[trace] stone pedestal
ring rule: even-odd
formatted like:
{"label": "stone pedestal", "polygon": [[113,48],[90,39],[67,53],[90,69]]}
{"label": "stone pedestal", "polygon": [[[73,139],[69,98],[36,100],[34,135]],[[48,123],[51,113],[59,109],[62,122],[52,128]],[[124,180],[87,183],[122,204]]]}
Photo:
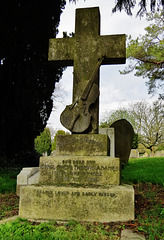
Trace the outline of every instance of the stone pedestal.
{"label": "stone pedestal", "polygon": [[132,186],[126,185],[120,185],[120,159],[111,157],[109,155],[109,143],[107,135],[71,135],[69,136],[59,135],[57,139],[58,148],[58,152],[57,156],[51,157],[40,157],[39,176],[38,184],[33,185],[21,186],[20,191],[19,216],[25,218],[36,220],[44,220],[53,219],[59,221],[73,220],[84,221],[112,222],[115,221],[126,221],[134,219],[134,191]]}
{"label": "stone pedestal", "polygon": [[20,196],[21,194],[20,204],[19,215],[24,218],[33,219],[40,219],[38,220],[47,219],[53,219],[61,221],[70,220],[98,222],[104,222],[125,221],[134,219],[134,192],[132,186],[110,186],[106,188],[74,187],[67,187],[45,186],[31,186],[21,187]]}
{"label": "stone pedestal", "polygon": [[40,172],[39,183],[45,185],[57,185],[57,186],[61,185],[68,186],[66,185],[90,186],[103,186],[116,185],[120,185],[120,162],[118,158],[111,158],[108,156],[58,156],[54,157],[40,157]]}
{"label": "stone pedestal", "polygon": [[107,135],[93,134],[74,134],[72,135],[58,135],[57,138],[56,155],[64,155],[75,156],[73,155],[80,156],[109,156],[110,154],[110,141]]}

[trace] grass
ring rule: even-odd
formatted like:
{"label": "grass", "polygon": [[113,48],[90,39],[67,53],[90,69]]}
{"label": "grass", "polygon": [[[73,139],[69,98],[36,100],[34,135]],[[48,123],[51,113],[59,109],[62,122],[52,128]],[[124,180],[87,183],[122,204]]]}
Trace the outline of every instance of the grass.
{"label": "grass", "polygon": [[154,206],[156,207],[151,207],[153,208],[149,210],[151,211],[147,211],[145,216],[143,219],[140,215],[138,221],[140,224],[140,226],[138,228],[138,230],[144,232],[149,238],[149,240],[160,239],[164,239],[164,220],[163,222],[164,217],[164,213],[162,207],[158,206]]}
{"label": "grass", "polygon": [[136,217],[135,221],[137,224],[137,230],[143,233],[149,240],[160,239],[164,239],[164,190],[163,186],[157,185],[155,185],[151,183],[139,183],[134,185],[135,189],[135,198],[136,208],[135,206]]}
{"label": "grass", "polygon": [[[58,224],[53,221],[46,223],[36,224],[23,219],[17,219],[16,221],[7,223],[0,225],[0,240],[7,239],[19,240],[20,239],[54,239],[58,240],[77,239],[81,240],[83,239],[90,240],[99,239],[97,240],[113,239],[118,240],[122,229],[127,228],[131,229],[135,232],[144,234],[147,239],[151,240],[164,239],[164,161],[164,157],[162,158],[152,158],[130,159],[128,165],[123,169],[122,173],[123,183],[128,183],[133,184],[135,191],[135,208],[136,216],[135,220],[123,223],[82,223],[71,221],[65,224]],[[18,199],[14,195],[16,183],[16,175],[20,172],[17,170],[12,171],[11,170],[6,170],[0,171],[0,193],[0,219],[11,216],[12,212],[16,213],[18,209]],[[7,199],[11,199],[10,203]]]}
{"label": "grass", "polygon": [[158,158],[144,158],[134,159],[130,159],[128,164],[122,172],[122,182],[125,183],[134,183],[143,182],[162,185],[164,186],[164,157],[160,157]]}
{"label": "grass", "polygon": [[0,169],[0,193],[15,193],[16,189],[16,180],[18,173],[19,175],[20,169],[14,168],[15,169],[9,168],[5,168],[7,169]]}
{"label": "grass", "polygon": [[16,195],[15,193],[6,193],[4,194],[0,194],[0,220],[6,218],[12,217],[13,216],[18,215],[18,211],[19,199]]}
{"label": "grass", "polygon": [[115,240],[120,239],[116,236],[118,232],[111,232],[106,228],[105,224],[104,227],[100,226],[99,225],[95,227],[93,224],[88,223],[84,225],[73,221],[68,222],[67,224],[59,225],[53,221],[48,223],[34,224],[33,223],[23,219],[17,219],[16,221],[4,224],[5,225],[0,225],[0,239],[2,239],[7,240],[5,239],[20,240],[24,239],[27,240],[32,240],[30,239],[37,240],[45,239],[52,240],[80,240],[84,239],[88,240],[115,239]]}
{"label": "grass", "polygon": [[[147,236],[149,240],[160,239],[164,239],[164,191],[163,187],[159,188],[161,190],[159,191],[156,189],[158,185],[164,186],[164,157],[157,158],[148,158],[130,159],[129,162],[122,171],[122,183],[136,184],[135,190],[140,197],[139,202],[140,200],[140,209],[141,207],[141,200],[143,205],[147,202],[148,206],[146,212],[144,208],[144,212],[140,211],[136,216],[136,220],[138,223],[138,230],[142,232]],[[157,199],[162,192],[161,200],[163,198],[162,202]],[[142,201],[141,199],[142,196]]]}

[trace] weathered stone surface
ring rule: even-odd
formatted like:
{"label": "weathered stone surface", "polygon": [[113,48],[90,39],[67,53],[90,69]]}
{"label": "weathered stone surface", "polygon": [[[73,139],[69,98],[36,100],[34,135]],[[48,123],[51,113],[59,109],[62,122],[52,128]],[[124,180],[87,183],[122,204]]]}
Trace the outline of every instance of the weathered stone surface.
{"label": "weathered stone surface", "polygon": [[150,156],[153,157],[164,157],[164,150],[160,150],[162,151],[156,151],[154,154],[154,156],[151,156],[151,153]]}
{"label": "weathered stone surface", "polygon": [[18,215],[15,215],[15,216],[2,220],[0,220],[0,224],[5,224],[6,223],[15,221],[18,217]]}
{"label": "weathered stone surface", "polygon": [[113,124],[109,127],[114,128],[115,132],[115,157],[121,158],[120,159],[122,165],[123,165],[128,162],[132,145],[133,140],[134,136],[134,131],[132,125],[126,120],[124,118],[113,123]]}
{"label": "weathered stone surface", "polygon": [[37,184],[39,179],[39,167],[33,167],[29,168],[23,168],[19,174],[17,176],[17,185],[16,192],[19,197],[20,189],[20,188],[22,185]]}
{"label": "weathered stone surface", "polygon": [[132,230],[128,229],[124,229],[123,231],[122,229],[121,235],[121,239],[119,240],[145,240],[145,237],[143,235],[136,233],[135,234]]}
{"label": "weathered stone surface", "polygon": [[129,158],[139,158],[139,153],[138,149],[131,149],[130,155]]}
{"label": "weathered stone surface", "polygon": [[113,158],[106,156],[58,156],[54,157],[40,157],[40,173],[39,184],[48,185],[62,185],[67,186],[71,185],[88,186],[97,186],[101,185],[105,186],[114,185],[120,185],[120,160],[117,158]]}
{"label": "weathered stone surface", "polygon": [[[82,133],[84,134],[64,135],[58,135],[57,140],[57,148],[55,157],[42,157],[40,160],[39,183],[35,185],[20,186],[19,216],[25,218],[36,220],[48,220],[52,219],[62,221],[74,220],[83,221],[96,221],[101,222],[126,221],[134,219],[134,190],[132,186],[126,185],[120,185],[120,162],[119,158],[113,158],[109,157],[109,146],[110,142],[108,136],[94,133],[98,133],[99,91],[99,68],[101,64],[116,64],[125,63],[125,35],[100,36],[100,19],[99,8],[90,8],[86,9],[76,9],[75,37],[63,39],[50,39],[49,52],[49,61],[55,61],[55,64],[68,65],[74,65],[73,103],[67,106],[60,118],[65,126],[73,133]],[[25,184],[28,184],[27,179]]]}
{"label": "weathered stone surface", "polygon": [[141,156],[144,157],[164,157],[164,150],[160,150],[162,151],[156,151],[155,153],[153,152],[149,152],[151,151],[146,152]]}
{"label": "weathered stone surface", "polygon": [[82,188],[46,186],[22,186],[21,189],[19,209],[19,217],[31,219],[42,219],[67,220],[88,221],[94,222],[93,221],[101,222],[126,221],[134,219],[134,191],[132,186],[126,185],[124,186],[112,186],[106,189],[102,188]]}
{"label": "weathered stone surface", "polygon": [[[75,35],[73,38],[55,39],[49,39],[49,50],[48,61],[55,61],[55,63],[66,66],[70,66],[74,65],[73,98],[73,103],[77,102],[76,107],[80,100],[84,101],[83,106],[83,111],[80,105],[80,115],[76,118],[76,113],[72,114],[74,107],[67,106],[66,116],[61,115],[63,118],[62,124],[73,132],[79,133],[84,131],[81,130],[81,125],[83,121],[87,122],[87,118],[91,113],[91,118],[89,118],[90,126],[85,131],[85,133],[91,132],[94,133],[98,133],[98,121],[99,109],[98,90],[97,93],[97,97],[92,98],[88,99],[89,93],[86,99],[81,98],[83,94],[87,85],[91,80],[94,74],[94,84],[92,84],[91,91],[96,85],[99,90],[99,68],[100,67],[96,68],[98,62],[103,56],[104,58],[102,64],[121,64],[125,63],[126,56],[126,52],[125,41],[126,37],[125,34],[118,35],[100,36],[100,16],[99,7],[93,8],[76,9]],[[73,121],[69,118],[72,118],[75,120],[75,126],[74,128],[71,122],[71,127],[68,121]],[[91,109],[89,109],[91,104],[93,99],[94,99]],[[68,115],[69,111],[70,113],[70,117]],[[72,109],[70,112],[68,109]],[[78,122],[76,125],[76,121]]]}
{"label": "weathered stone surface", "polygon": [[56,155],[70,155],[75,156],[73,155],[84,156],[108,156],[109,154],[109,139],[107,135],[93,134],[74,134],[70,135],[58,135],[57,138],[56,151]]}
{"label": "weathered stone surface", "polygon": [[110,157],[115,157],[115,137],[114,128],[100,128],[99,130],[99,134],[105,134],[109,137],[110,141]]}

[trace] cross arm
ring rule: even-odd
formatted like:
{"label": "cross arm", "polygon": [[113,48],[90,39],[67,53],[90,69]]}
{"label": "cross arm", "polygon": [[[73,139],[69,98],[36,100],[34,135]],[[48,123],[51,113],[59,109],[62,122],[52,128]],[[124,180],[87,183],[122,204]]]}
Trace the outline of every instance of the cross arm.
{"label": "cross arm", "polygon": [[51,61],[55,61],[56,63],[60,62],[58,63],[62,66],[71,66],[73,65],[74,47],[74,38],[57,38],[55,39],[50,39],[49,42],[49,47],[48,60]]}
{"label": "cross arm", "polygon": [[125,34],[121,34],[119,35],[114,35],[100,36],[99,46],[100,46],[99,50],[100,50],[102,54],[99,53],[100,57],[102,55],[106,56],[105,57],[102,63],[103,64],[124,64],[126,61],[126,36]]}

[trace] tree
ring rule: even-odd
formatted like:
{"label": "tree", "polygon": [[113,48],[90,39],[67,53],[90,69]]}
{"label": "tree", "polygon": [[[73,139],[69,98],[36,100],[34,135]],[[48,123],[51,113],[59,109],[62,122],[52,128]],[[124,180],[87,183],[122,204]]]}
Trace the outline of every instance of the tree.
{"label": "tree", "polygon": [[100,127],[102,128],[109,127],[116,121],[121,119],[125,119],[129,122],[130,122],[134,129],[136,129],[136,125],[135,120],[133,116],[129,110],[130,109],[128,109],[124,107],[120,108],[116,110],[113,110],[108,113],[107,114],[106,120],[104,120],[104,121],[100,123]]}
{"label": "tree", "polygon": [[0,153],[7,155],[7,159],[13,158],[16,153],[34,151],[34,139],[44,128],[51,112],[52,106],[53,105],[51,97],[55,86],[55,82],[58,82],[62,74],[62,68],[56,67],[51,68],[51,66],[48,62],[48,39],[56,36],[61,13],[66,1],[64,0],[53,0],[41,1],[31,0],[27,1],[13,0],[2,0],[0,4],[0,29],[1,33],[0,44],[0,78],[1,82],[0,93],[0,130],[1,134],[0,143]]}
{"label": "tree", "polygon": [[144,147],[153,151],[154,146],[160,145],[163,141],[164,137],[164,104],[162,100],[160,101],[156,101],[152,103],[152,105],[147,102],[142,101],[134,104],[129,105],[127,109],[123,108],[124,109],[119,109],[115,111],[110,112],[108,118],[105,122],[105,124],[103,123],[102,122],[100,126],[110,127],[111,124],[115,121],[123,118],[129,121],[132,125],[134,129],[134,130],[138,135],[139,144],[140,142]]}
{"label": "tree", "polygon": [[[145,29],[147,34],[141,36],[134,40],[129,37],[127,49],[127,56],[131,61],[129,65],[125,70],[120,73],[127,74],[135,70],[135,76],[140,76],[144,78],[148,78],[149,79],[147,83],[148,89],[148,93],[151,94],[158,90],[160,91],[164,85],[163,80],[164,82],[164,16],[161,10],[160,14],[152,13],[147,15],[147,21],[155,21],[147,27]],[[161,98],[163,98],[164,94],[159,92]]]}
{"label": "tree", "polygon": [[42,154],[47,153],[47,155],[50,155],[51,151],[51,145],[52,147],[51,140],[51,136],[49,128],[45,128],[43,132],[39,135],[41,136],[37,136],[35,139],[35,149],[39,155],[44,155]]}
{"label": "tree", "polygon": [[[134,132],[136,128],[136,124],[134,116],[133,116],[129,110],[124,107],[121,108],[116,110],[114,110],[109,112],[108,115],[107,119],[103,122],[100,123],[100,128],[107,128],[111,126],[114,122],[121,119],[125,119],[129,122],[130,122],[134,129]],[[132,145],[132,149],[137,149],[138,147],[138,134],[136,133],[134,133],[134,137]]]}
{"label": "tree", "polygon": [[131,112],[135,119],[137,128],[137,132],[139,135],[139,141],[145,148],[149,149],[153,152],[154,145],[155,146],[159,145],[162,143],[164,135],[164,104],[162,100],[160,101],[154,101],[152,105],[147,103],[148,102],[139,102],[135,104],[131,105]]}
{"label": "tree", "polygon": [[140,6],[140,8],[137,14],[137,15],[141,17],[142,16],[147,12],[147,7],[149,4],[150,2],[150,9],[153,13],[156,9],[158,12],[159,8],[163,7],[164,9],[164,0],[150,0],[152,1],[144,0],[137,0],[139,1],[133,0],[116,0],[116,4],[112,11],[112,12],[121,11],[124,9],[125,11],[128,15],[132,15],[132,10],[136,5]]}
{"label": "tree", "polygon": [[[132,15],[132,10],[136,5],[140,7],[139,11],[138,11],[137,15],[141,17],[142,16],[147,12],[147,5],[148,7],[150,3],[150,9],[153,13],[156,9],[158,12],[159,8],[164,8],[164,0],[150,0],[152,1],[144,0],[137,0],[139,1],[133,0],[116,0],[115,3],[116,1],[114,8],[112,10],[113,13],[117,12],[115,11],[120,11],[125,10],[125,11],[128,15]],[[74,2],[79,1],[77,0],[68,0]]]}

